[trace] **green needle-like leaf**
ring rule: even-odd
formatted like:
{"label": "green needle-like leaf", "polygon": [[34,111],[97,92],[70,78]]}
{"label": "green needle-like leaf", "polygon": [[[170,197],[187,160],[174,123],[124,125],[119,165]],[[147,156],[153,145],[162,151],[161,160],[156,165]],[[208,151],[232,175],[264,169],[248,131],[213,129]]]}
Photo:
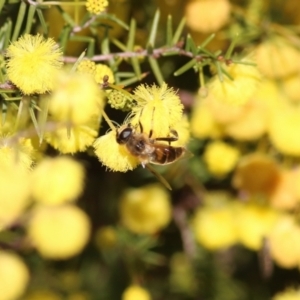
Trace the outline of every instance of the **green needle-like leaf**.
{"label": "green needle-like leaf", "polygon": [[3,29],[3,35],[4,39],[3,44],[3,48],[1,49],[7,49],[7,47],[8,47],[11,40],[12,28],[12,24],[11,20],[8,20],[4,26],[2,27]]}
{"label": "green needle-like leaf", "polygon": [[83,36],[75,35],[71,37],[70,40],[75,41],[83,42],[86,43],[87,41],[88,45],[87,49],[86,54],[87,57],[91,57],[94,56],[94,51],[95,39],[93,37],[85,36]]}
{"label": "green needle-like leaf", "polygon": [[127,30],[129,30],[129,26],[121,20],[116,17],[115,15],[109,14],[103,14],[105,15],[100,15],[99,14],[98,19],[104,18],[110,20],[111,20],[122,27]]}
{"label": "green needle-like leaf", "polygon": [[29,114],[35,129],[37,134],[40,140],[40,130],[35,114],[34,109],[31,104],[29,107]]}
{"label": "green needle-like leaf", "polygon": [[150,56],[149,58],[148,56],[148,60],[152,70],[155,76],[157,81],[160,86],[163,84],[164,80],[164,79],[159,66],[157,61],[154,57]]}
{"label": "green needle-like leaf", "polygon": [[77,60],[72,67],[70,71],[70,73],[74,73],[76,71],[77,67],[81,61],[82,61],[86,54],[86,50],[84,51],[83,51]]}
{"label": "green needle-like leaf", "polygon": [[135,41],[136,25],[136,21],[133,19],[131,19],[129,31],[127,45],[127,50],[129,51],[133,51]]}
{"label": "green needle-like leaf", "polygon": [[27,20],[25,29],[25,33],[30,33],[33,23],[34,23],[33,19],[36,11],[36,6],[32,5],[30,5],[29,8],[27,16]]}
{"label": "green needle-like leaf", "polygon": [[202,44],[198,47],[201,49],[201,48],[205,48],[215,37],[215,33],[214,33],[210,35],[201,43]]}
{"label": "green needle-like leaf", "polygon": [[192,38],[190,34],[187,35],[186,44],[186,51],[190,51],[194,54],[192,55],[196,55],[197,53],[197,48],[195,44],[193,39]]}
{"label": "green needle-like leaf", "polygon": [[[106,31],[106,35],[103,39],[101,44],[101,48],[102,54],[109,54],[110,52],[110,48],[109,44],[110,42],[108,36],[108,30]],[[112,69],[115,64],[114,58],[112,58],[108,61],[110,66]]]}
{"label": "green needle-like leaf", "polygon": [[59,38],[60,44],[61,47],[63,51],[65,51],[67,44],[70,33],[72,28],[71,29],[70,25],[66,25],[62,30],[62,31]]}
{"label": "green needle-like leaf", "polygon": [[45,125],[47,121],[48,116],[49,98],[47,97],[43,98],[45,99],[41,99],[40,103],[41,107],[41,110],[38,115],[38,125],[40,130],[39,143],[40,144],[42,143],[44,135],[45,129]]}
{"label": "green needle-like leaf", "polygon": [[37,8],[37,10],[36,10],[38,18],[44,34],[45,35],[47,36],[48,34],[48,27],[45,20],[41,9]]}
{"label": "green needle-like leaf", "polygon": [[1,12],[3,7],[5,3],[5,0],[0,0],[0,14]]}
{"label": "green needle-like leaf", "polygon": [[119,78],[130,78],[134,76],[135,76],[135,74],[131,72],[118,72],[114,75],[121,77]]}
{"label": "green needle-like leaf", "polygon": [[191,60],[176,71],[174,72],[174,76],[178,76],[182,74],[188,70],[194,67],[197,62],[197,60],[195,59],[193,59]]}
{"label": "green needle-like leaf", "polygon": [[185,18],[182,18],[182,19],[177,28],[173,37],[172,41],[172,45],[173,45],[177,44],[180,38],[184,28],[185,24]]}
{"label": "green needle-like leaf", "polygon": [[237,42],[238,36],[239,35],[235,35],[230,44],[225,54],[225,59],[229,59],[231,56]]}
{"label": "green needle-like leaf", "polygon": [[121,42],[118,40],[113,38],[112,40],[111,38],[111,42],[121,50],[125,52],[126,50],[126,45],[125,45]]}
{"label": "green needle-like leaf", "polygon": [[131,64],[135,73],[138,78],[142,77],[141,76],[141,71],[140,64],[138,58],[139,57],[133,57],[130,59],[131,63]]}
{"label": "green needle-like leaf", "polygon": [[160,12],[161,11],[157,10],[154,16],[152,26],[151,26],[149,38],[147,44],[150,45],[154,46],[155,44],[156,35],[158,30],[158,25],[160,16]]}
{"label": "green needle-like leaf", "polygon": [[125,80],[119,82],[119,84],[125,86],[125,87],[137,82],[141,81],[142,79],[146,77],[148,73],[142,73],[140,77],[136,76],[134,76]]}
{"label": "green needle-like leaf", "polygon": [[166,34],[166,43],[168,47],[172,46],[173,30],[172,26],[173,24],[172,16],[170,15],[168,15],[167,23]]}
{"label": "green needle-like leaf", "polygon": [[218,61],[216,61],[215,64],[216,64],[218,76],[220,81],[223,82],[224,80],[223,74],[220,62]]}
{"label": "green needle-like leaf", "polygon": [[59,11],[61,14],[63,18],[66,22],[68,24],[73,27],[77,26],[76,25],[76,24],[71,16],[59,6],[55,6]]}
{"label": "green needle-like leaf", "polygon": [[14,29],[13,35],[11,39],[12,43],[14,41],[19,37],[22,24],[25,16],[26,10],[26,3],[21,1],[18,14],[16,23]]}

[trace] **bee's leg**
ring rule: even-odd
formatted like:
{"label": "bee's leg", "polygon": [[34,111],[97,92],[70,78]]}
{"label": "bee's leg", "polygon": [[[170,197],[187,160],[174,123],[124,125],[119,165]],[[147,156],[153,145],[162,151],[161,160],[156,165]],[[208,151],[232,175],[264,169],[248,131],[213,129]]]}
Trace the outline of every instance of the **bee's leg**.
{"label": "bee's leg", "polygon": [[160,137],[154,139],[157,141],[166,141],[170,143],[178,140],[178,135],[177,131],[173,130],[170,130],[170,131],[173,135],[174,136],[164,137]]}
{"label": "bee's leg", "polygon": [[142,167],[145,168],[146,167],[146,163],[145,162],[141,162]]}

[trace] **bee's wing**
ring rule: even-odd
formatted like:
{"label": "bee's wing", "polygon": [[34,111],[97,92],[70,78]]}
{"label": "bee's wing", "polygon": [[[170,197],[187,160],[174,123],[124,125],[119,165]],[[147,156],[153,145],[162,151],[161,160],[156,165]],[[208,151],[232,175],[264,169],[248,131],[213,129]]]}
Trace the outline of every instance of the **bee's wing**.
{"label": "bee's wing", "polygon": [[169,190],[173,190],[172,189],[170,185],[167,181],[162,175],[157,172],[156,171],[151,165],[147,164],[143,165],[154,175],[161,181],[161,183],[165,185],[165,187],[169,189]]}

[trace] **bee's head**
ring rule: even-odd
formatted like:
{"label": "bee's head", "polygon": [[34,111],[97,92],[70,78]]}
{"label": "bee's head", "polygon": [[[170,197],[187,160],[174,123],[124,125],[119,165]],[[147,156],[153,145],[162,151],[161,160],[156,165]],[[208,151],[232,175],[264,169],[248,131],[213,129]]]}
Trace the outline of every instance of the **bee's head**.
{"label": "bee's head", "polygon": [[134,129],[130,126],[132,125],[128,124],[124,126],[123,126],[118,129],[116,137],[117,143],[122,144],[128,143],[127,142],[132,135]]}

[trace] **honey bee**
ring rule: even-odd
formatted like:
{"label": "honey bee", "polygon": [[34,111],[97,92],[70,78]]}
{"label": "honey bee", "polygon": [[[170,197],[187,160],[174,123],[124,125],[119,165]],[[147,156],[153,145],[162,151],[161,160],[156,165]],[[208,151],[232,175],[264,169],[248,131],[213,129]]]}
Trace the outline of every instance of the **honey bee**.
{"label": "honey bee", "polygon": [[[158,177],[167,188],[171,190],[169,183],[148,164],[165,165],[173,163],[183,157],[186,152],[186,148],[182,147],[175,147],[171,146],[171,142],[178,141],[178,135],[176,131],[172,130],[171,132],[174,136],[166,137],[152,138],[152,129],[148,135],[143,132],[143,128],[141,122],[139,122],[140,132],[137,132],[136,129],[129,124],[120,127],[117,132],[116,139],[118,144],[125,145],[129,153],[133,156],[137,157],[141,163],[142,166],[148,168],[154,175]],[[167,142],[170,144],[160,143],[163,141]]]}

